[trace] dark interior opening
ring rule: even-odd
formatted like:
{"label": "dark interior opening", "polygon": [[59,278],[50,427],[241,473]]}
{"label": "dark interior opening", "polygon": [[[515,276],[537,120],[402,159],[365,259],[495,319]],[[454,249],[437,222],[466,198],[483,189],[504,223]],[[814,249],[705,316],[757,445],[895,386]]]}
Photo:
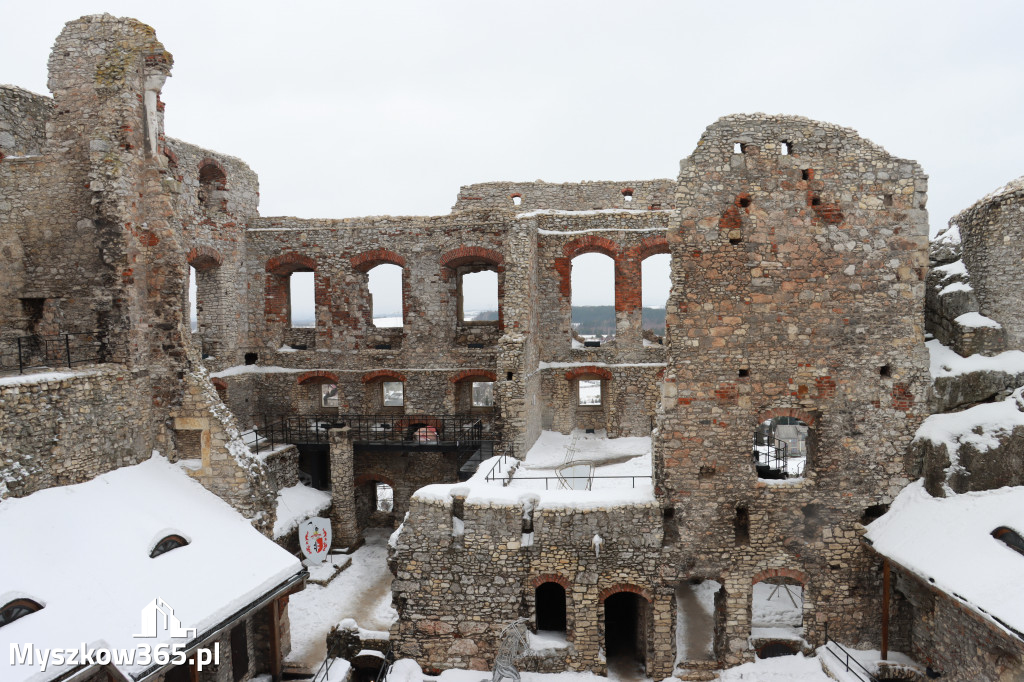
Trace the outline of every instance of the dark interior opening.
{"label": "dark interior opening", "polygon": [[565,632],[567,628],[566,603],[566,595],[563,586],[554,582],[547,582],[538,586],[535,591],[535,601],[537,630]]}
{"label": "dark interior opening", "polygon": [[762,659],[769,658],[792,655],[798,653],[796,647],[789,643],[778,641],[774,641],[766,644],[757,650],[757,656]]}
{"label": "dark interior opening", "polygon": [[867,525],[879,518],[887,512],[889,508],[889,504],[878,504],[866,507],[860,521],[861,525]]}
{"label": "dark interior opening", "polygon": [[750,543],[749,514],[747,506],[742,504],[736,506],[736,515],[734,521],[735,545],[747,545]]}
{"label": "dark interior opening", "polygon": [[330,476],[330,446],[326,444],[296,444],[299,454],[299,476],[302,482],[318,490],[329,491],[331,487]]}
{"label": "dark interior opening", "polygon": [[244,357],[244,361],[245,365],[253,365],[257,363],[258,359],[258,353],[248,352],[250,353],[245,353]]}
{"label": "dark interior opening", "polygon": [[645,664],[647,603],[641,595],[630,592],[619,592],[608,597],[604,602],[605,620],[605,651],[610,664],[613,658]]}

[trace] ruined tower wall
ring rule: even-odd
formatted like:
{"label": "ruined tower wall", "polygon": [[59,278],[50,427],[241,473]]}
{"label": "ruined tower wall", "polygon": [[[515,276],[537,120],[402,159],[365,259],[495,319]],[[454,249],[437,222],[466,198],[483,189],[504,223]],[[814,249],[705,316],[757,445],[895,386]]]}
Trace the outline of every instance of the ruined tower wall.
{"label": "ruined tower wall", "polygon": [[[888,503],[914,476],[903,455],[926,410],[928,367],[923,344],[923,280],[927,263],[926,178],[915,163],[895,158],[849,130],[800,118],[754,115],[723,118],[707,129],[695,153],[682,162],[677,200],[681,211],[679,227],[668,234],[673,256],[673,290],[668,309],[669,354],[655,462],[666,505],[672,506],[680,540],[672,565],[681,567],[679,575],[719,576],[728,588],[728,663],[743,659],[750,628],[750,589],[756,575],[768,569],[784,569],[805,575],[804,637],[820,643],[826,621],[831,633],[852,641],[874,635],[877,594],[874,565],[859,546],[859,517],[869,506]],[[811,450],[802,481],[759,481],[750,458],[756,424],[772,416],[795,416],[811,426]]]}
{"label": "ruined tower wall", "polygon": [[981,314],[993,319],[1004,327],[1008,348],[1024,348],[1024,318],[1021,314],[1019,291],[1024,284],[1024,269],[1021,265],[1024,254],[1024,246],[1021,242],[1021,235],[1024,231],[1024,178],[1018,178],[984,198],[955,217],[951,223],[959,227],[962,240],[963,259],[970,276],[970,281],[980,304]]}
{"label": "ruined tower wall", "polygon": [[674,207],[674,181],[669,179],[648,180],[607,181],[572,183],[518,182],[495,182],[475,184],[461,187],[453,211],[500,210],[523,212],[548,209],[578,211],[601,209],[669,209]]}
{"label": "ruined tower wall", "polygon": [[0,85],[0,157],[14,157],[41,155],[46,142],[46,126],[53,114],[53,102],[52,98],[9,85]]}

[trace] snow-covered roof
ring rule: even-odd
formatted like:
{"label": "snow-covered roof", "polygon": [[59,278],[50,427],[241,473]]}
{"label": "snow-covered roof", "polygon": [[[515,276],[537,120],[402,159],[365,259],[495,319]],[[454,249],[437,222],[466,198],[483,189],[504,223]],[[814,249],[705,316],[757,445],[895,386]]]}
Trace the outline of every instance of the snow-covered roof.
{"label": "snow-covered roof", "polygon": [[[184,628],[194,628],[199,636],[300,573],[303,567],[296,558],[257,532],[245,518],[165,459],[155,454],[148,462],[115,470],[85,483],[42,490],[23,498],[7,499],[0,503],[0,591],[0,606],[22,597],[37,601],[43,608],[0,628],[0,650],[8,652],[12,643],[31,643],[37,649],[73,649],[92,644],[112,650],[145,644],[188,643],[190,639],[172,639],[166,629],[158,629],[156,638],[135,638],[135,633],[146,633],[141,611],[158,597],[167,603]],[[50,666],[42,675],[37,665],[4,666],[4,681],[52,679],[68,669]],[[150,559],[151,550],[162,539],[172,534],[181,536],[189,543]],[[118,665],[123,674],[139,674],[149,665]]]}
{"label": "snow-covered roof", "polygon": [[870,525],[866,536],[876,550],[1000,627],[1024,632],[1024,557],[990,534],[999,527],[1008,527],[1024,534],[1024,487],[1008,487],[987,491],[965,493],[937,499],[928,494],[920,480],[906,487],[896,498],[888,512]]}

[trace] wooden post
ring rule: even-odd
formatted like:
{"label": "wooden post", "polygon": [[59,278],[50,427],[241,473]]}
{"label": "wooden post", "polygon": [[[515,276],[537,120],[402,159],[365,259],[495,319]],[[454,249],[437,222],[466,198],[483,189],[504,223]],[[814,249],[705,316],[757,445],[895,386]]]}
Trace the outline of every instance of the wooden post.
{"label": "wooden post", "polygon": [[276,598],[272,601],[271,614],[271,626],[270,630],[271,640],[271,648],[270,665],[273,682],[281,682],[282,676],[281,642],[280,623],[280,619],[281,611],[279,606],[280,602],[280,598]]}
{"label": "wooden post", "polygon": [[887,660],[889,627],[890,595],[890,563],[887,557],[883,561],[883,579],[882,610],[881,660]]}

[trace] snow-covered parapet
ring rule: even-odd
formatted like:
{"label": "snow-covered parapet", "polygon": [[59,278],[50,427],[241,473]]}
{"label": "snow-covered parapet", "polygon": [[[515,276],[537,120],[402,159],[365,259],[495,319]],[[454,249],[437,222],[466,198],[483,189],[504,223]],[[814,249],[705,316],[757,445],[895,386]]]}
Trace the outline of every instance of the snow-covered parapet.
{"label": "snow-covered parapet", "polygon": [[952,222],[950,222],[947,227],[940,231],[930,243],[929,256],[933,264],[940,264],[949,263],[960,259],[961,255],[961,238],[959,226]]}
{"label": "snow-covered parapet", "polygon": [[1024,386],[1024,351],[1012,350],[991,356],[977,354],[964,357],[936,339],[926,343],[930,356],[930,371],[932,379],[932,397],[934,410],[944,412],[962,405],[969,405],[989,400],[1001,394],[1007,395],[1019,386]]}
{"label": "snow-covered parapet", "polygon": [[977,353],[994,354],[1005,350],[1005,331],[1000,323],[980,313],[980,305],[968,270],[963,260],[959,259],[933,266],[928,275],[926,291],[926,330],[943,343],[965,356]]}

